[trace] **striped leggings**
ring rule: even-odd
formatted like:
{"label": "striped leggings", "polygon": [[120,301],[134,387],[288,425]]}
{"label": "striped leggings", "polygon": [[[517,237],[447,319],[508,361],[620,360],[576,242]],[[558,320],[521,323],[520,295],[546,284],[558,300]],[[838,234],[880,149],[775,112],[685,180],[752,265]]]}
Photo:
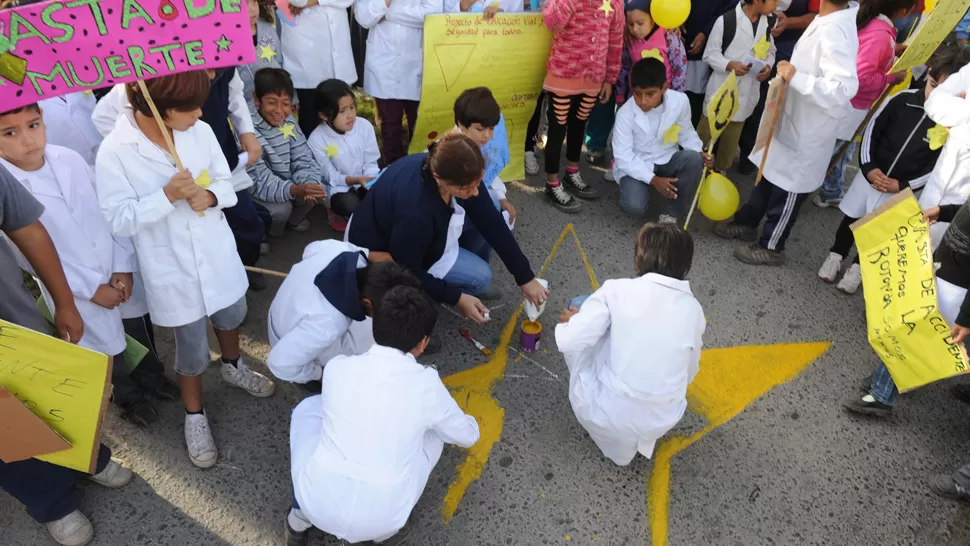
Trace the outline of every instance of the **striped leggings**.
{"label": "striped leggings", "polygon": [[562,96],[549,92],[549,105],[547,113],[548,125],[548,136],[545,151],[545,170],[547,174],[559,174],[563,142],[567,142],[566,157],[568,162],[579,162],[585,137],[586,125],[591,111],[597,100],[597,95],[584,95]]}

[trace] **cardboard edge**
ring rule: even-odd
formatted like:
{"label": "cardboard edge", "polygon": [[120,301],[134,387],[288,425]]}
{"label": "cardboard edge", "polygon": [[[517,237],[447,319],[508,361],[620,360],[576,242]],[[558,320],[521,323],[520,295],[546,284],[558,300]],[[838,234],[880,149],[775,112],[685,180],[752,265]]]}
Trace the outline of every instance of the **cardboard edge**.
{"label": "cardboard edge", "polygon": [[111,381],[113,366],[114,365],[113,358],[106,355],[102,355],[107,361],[104,382],[104,387],[102,393],[102,401],[100,407],[100,411],[95,429],[91,457],[89,464],[88,474],[97,474],[97,462],[100,451],[101,439],[101,431],[103,424],[103,419],[106,414],[111,395],[112,385]]}
{"label": "cardboard edge", "polygon": [[868,223],[886,211],[911,197],[915,199],[915,195],[911,188],[908,187],[875,209],[870,213],[849,225],[850,229],[854,232],[862,228]]}

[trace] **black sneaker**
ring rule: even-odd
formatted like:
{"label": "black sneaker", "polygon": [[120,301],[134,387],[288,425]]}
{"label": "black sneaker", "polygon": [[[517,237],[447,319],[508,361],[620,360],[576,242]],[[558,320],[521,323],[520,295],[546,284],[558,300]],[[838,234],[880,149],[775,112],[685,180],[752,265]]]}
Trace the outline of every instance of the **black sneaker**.
{"label": "black sneaker", "polygon": [[138,376],[137,380],[143,391],[160,400],[167,401],[174,401],[180,399],[181,395],[179,387],[163,374],[146,374]]}
{"label": "black sneaker", "polygon": [[580,203],[564,189],[561,183],[560,185],[553,187],[546,185],[545,194],[555,207],[564,212],[569,213],[578,213],[581,209]]}
{"label": "black sneaker", "polygon": [[305,531],[299,532],[291,528],[288,521],[288,517],[284,516],[285,524],[284,546],[304,546],[308,544],[309,534],[309,528]]}
{"label": "black sneaker", "polygon": [[322,380],[311,380],[304,383],[298,383],[302,388],[307,391],[316,394],[320,394],[322,391]]}
{"label": "black sneaker", "polygon": [[146,427],[156,422],[159,417],[157,411],[147,400],[143,399],[132,403],[118,406],[122,409],[122,417],[132,423],[140,427]]}
{"label": "black sneaker", "polygon": [[850,399],[842,403],[844,408],[851,412],[859,414],[883,418],[891,416],[893,410],[892,406],[884,404],[876,400],[869,392],[860,397]]}
{"label": "black sneaker", "polygon": [[753,228],[736,224],[730,221],[724,221],[715,223],[713,232],[720,238],[732,240],[737,239],[746,242],[756,242],[758,237],[757,230]]}
{"label": "black sneaker", "polygon": [[957,500],[970,501],[970,491],[955,482],[951,475],[943,474],[931,476],[926,484],[932,492],[940,496],[950,499]]}
{"label": "black sneaker", "polygon": [[587,184],[583,181],[579,172],[575,173],[567,173],[561,183],[561,184],[567,191],[580,198],[590,200],[598,198],[598,191]]}
{"label": "black sneaker", "polygon": [[751,244],[738,247],[735,251],[734,255],[740,261],[750,265],[773,266],[783,266],[786,260],[783,253],[765,248],[756,242]]}
{"label": "black sneaker", "polygon": [[951,395],[958,400],[965,403],[970,404],[970,385],[964,384],[959,384],[952,387],[951,391]]}

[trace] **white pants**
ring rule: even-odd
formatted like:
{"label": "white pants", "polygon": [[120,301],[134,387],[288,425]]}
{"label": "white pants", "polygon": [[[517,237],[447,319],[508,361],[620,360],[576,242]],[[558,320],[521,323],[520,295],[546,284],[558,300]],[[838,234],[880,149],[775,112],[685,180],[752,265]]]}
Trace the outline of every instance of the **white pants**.
{"label": "white pants", "polygon": [[307,215],[314,205],[297,202],[296,200],[279,203],[271,203],[262,201],[254,198],[254,202],[257,203],[268,210],[272,219],[272,223],[269,230],[270,234],[276,237],[282,236],[287,223],[294,225],[299,224]]}

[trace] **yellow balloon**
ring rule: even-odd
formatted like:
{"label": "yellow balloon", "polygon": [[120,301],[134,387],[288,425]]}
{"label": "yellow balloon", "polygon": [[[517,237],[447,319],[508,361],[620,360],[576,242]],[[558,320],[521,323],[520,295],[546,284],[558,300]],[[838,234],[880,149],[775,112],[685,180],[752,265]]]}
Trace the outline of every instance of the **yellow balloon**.
{"label": "yellow balloon", "polygon": [[653,0],[651,6],[651,15],[655,23],[659,26],[666,29],[675,29],[683,25],[686,21],[691,9],[691,5],[690,0]]}
{"label": "yellow balloon", "polygon": [[698,208],[704,216],[714,221],[728,220],[737,210],[740,202],[738,190],[732,182],[724,176],[718,173],[711,173],[704,182],[699,199]]}

